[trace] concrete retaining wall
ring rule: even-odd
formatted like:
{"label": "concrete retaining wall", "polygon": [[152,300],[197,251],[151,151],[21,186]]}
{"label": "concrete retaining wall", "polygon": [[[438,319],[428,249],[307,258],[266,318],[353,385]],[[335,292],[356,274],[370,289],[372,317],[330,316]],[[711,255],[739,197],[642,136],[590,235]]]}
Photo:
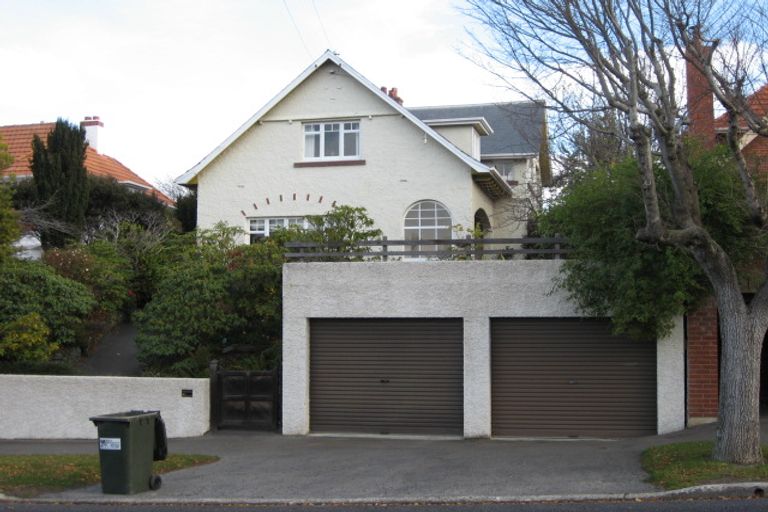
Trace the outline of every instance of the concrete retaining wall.
{"label": "concrete retaining wall", "polygon": [[[464,319],[464,437],[488,437],[491,433],[490,318],[510,317],[577,317],[582,315],[562,291],[554,290],[554,280],[562,262],[554,260],[518,260],[514,261],[423,261],[328,263],[293,263],[284,265],[283,273],[283,434],[307,434],[309,430],[309,318],[458,318]],[[682,318],[678,318],[671,335],[657,342],[657,372],[658,434],[684,429],[684,400],[684,336]]]}
{"label": "concrete retaining wall", "polygon": [[[168,437],[187,437],[203,435],[209,428],[209,379],[58,376],[0,375],[0,439],[44,438],[63,439],[96,438],[97,430],[88,417],[131,410],[160,410],[166,425]],[[182,390],[192,390],[192,397],[182,397]]]}

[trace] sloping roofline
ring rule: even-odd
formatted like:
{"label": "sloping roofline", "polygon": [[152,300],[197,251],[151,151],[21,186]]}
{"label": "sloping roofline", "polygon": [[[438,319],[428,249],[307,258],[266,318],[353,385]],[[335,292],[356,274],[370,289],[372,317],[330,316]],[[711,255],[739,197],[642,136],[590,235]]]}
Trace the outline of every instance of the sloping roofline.
{"label": "sloping roofline", "polygon": [[342,68],[352,77],[374,94],[444,147],[471,168],[474,174],[489,174],[500,186],[505,193],[511,193],[511,189],[504,179],[495,170],[476,160],[460,150],[454,145],[389,96],[340,58],[337,54],[330,50],[326,51],[274,97],[202,160],[174,181],[182,185],[191,184],[198,174],[257,122],[321,66],[330,61]]}

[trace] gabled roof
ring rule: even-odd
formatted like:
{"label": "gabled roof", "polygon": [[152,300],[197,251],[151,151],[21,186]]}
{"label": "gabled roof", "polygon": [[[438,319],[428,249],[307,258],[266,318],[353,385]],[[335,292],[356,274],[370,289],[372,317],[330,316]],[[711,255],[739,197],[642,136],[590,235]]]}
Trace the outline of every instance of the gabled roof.
{"label": "gabled roof", "polygon": [[[768,113],[768,84],[766,84],[749,96],[746,100],[748,108],[752,110],[758,117],[765,117]],[[728,130],[728,115],[726,113],[717,117],[714,122],[714,127],[717,132],[726,131]],[[739,127],[744,130],[748,130],[748,127],[743,119],[739,119]]]}
{"label": "gabled roof", "polygon": [[483,117],[494,131],[483,138],[481,147],[482,157],[489,155],[535,155],[540,152],[545,131],[546,111],[544,104],[536,102],[521,102],[495,103],[467,105],[420,107],[409,108],[411,112],[420,119],[432,124],[431,120],[462,119],[466,118]]}
{"label": "gabled roof", "polygon": [[[45,141],[48,134],[54,127],[56,123],[39,123],[35,124],[0,126],[0,140],[8,145],[8,150],[14,160],[10,167],[0,172],[0,177],[15,175],[21,177],[32,175],[30,164],[32,156],[32,141],[35,135]],[[100,153],[90,146],[86,148],[85,165],[88,172],[93,175],[113,178],[119,183],[143,189],[145,194],[155,197],[162,202],[170,206],[175,204],[173,200],[155,188],[148,182],[132,171],[116,159]]]}
{"label": "gabled roof", "polygon": [[334,52],[327,50],[314,62],[232,134],[197,164],[176,179],[176,183],[184,185],[192,184],[199,173],[281,101],[324,64],[331,62],[342,68],[353,78],[363,86],[420,129],[428,136],[444,147],[468,166],[472,171],[473,175],[486,175],[499,185],[493,189],[502,195],[512,193],[509,185],[499,176],[497,172],[466,154],[385,93],[344,61]]}

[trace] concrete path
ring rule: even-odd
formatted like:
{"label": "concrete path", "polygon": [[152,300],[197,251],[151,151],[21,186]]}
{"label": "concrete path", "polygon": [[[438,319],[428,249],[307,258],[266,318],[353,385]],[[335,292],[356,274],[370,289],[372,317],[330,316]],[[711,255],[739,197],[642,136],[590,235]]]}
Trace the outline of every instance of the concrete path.
{"label": "concrete path", "polygon": [[[496,499],[529,496],[576,496],[648,492],[658,490],[645,481],[646,476],[640,466],[640,454],[647,446],[687,440],[714,439],[713,426],[703,426],[675,434],[614,441],[476,440],[444,440],[336,437],[288,437],[266,433],[219,432],[198,438],[170,440],[170,452],[214,454],[222,458],[219,462],[164,475],[161,490],[128,497],[102,495],[98,486],[46,496],[59,499],[120,501],[164,500],[305,501],[319,502],[357,500]],[[0,441],[0,453],[97,453],[96,442],[92,441]],[[763,436],[768,434],[764,425]]]}
{"label": "concrete path", "polygon": [[79,367],[84,375],[113,376],[141,376],[141,370],[137,356],[137,348],[135,342],[137,331],[134,325],[130,323],[122,323],[104,336],[92,353],[80,363]]}

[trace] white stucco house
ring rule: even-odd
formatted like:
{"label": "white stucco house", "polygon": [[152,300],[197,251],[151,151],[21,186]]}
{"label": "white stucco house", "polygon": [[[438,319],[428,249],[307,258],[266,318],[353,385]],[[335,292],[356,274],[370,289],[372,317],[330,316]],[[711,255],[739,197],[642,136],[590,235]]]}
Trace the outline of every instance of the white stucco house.
{"label": "white stucco house", "polygon": [[[334,433],[429,435],[476,437],[613,437],[671,432],[685,427],[684,340],[682,318],[667,338],[641,344],[611,332],[609,318],[585,318],[564,291],[553,290],[561,260],[441,261],[398,259],[392,261],[288,263],[283,266],[282,429],[284,434]],[[495,238],[526,235],[526,220],[516,207],[533,197],[549,177],[544,106],[533,102],[405,108],[396,91],[375,86],[332,52],[326,52],[217,148],[176,181],[198,190],[198,225],[205,229],[220,221],[244,228],[251,243],[283,226],[305,222],[305,216],[325,213],[334,204],[364,207],[390,241],[458,237],[455,226],[483,226]]]}
{"label": "white stucco house", "polygon": [[375,86],[333,52],[327,51],[205,158],[175,181],[198,190],[198,227],[209,228],[221,221],[244,228],[251,242],[269,234],[275,228],[304,222],[304,216],[326,213],[335,204],[366,207],[370,217],[389,239],[432,239],[456,236],[454,225],[470,229],[479,224],[499,238],[526,234],[526,223],[512,213],[517,202],[542,186],[542,174],[547,175],[545,111],[543,105],[531,102],[406,109],[396,91]]}

